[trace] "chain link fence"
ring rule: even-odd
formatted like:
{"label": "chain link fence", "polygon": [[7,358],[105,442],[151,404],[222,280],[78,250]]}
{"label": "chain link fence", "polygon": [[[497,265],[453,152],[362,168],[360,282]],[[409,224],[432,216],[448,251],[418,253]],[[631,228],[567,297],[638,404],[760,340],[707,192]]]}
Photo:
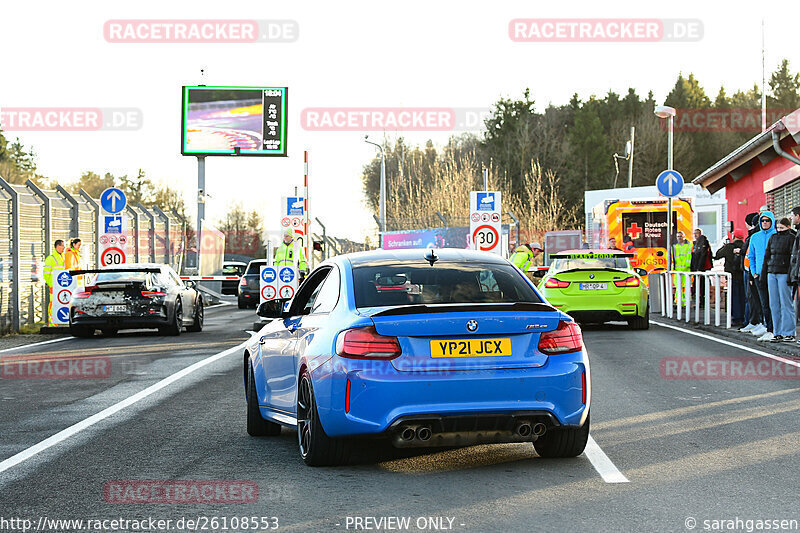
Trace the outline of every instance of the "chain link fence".
{"label": "chain link fence", "polygon": [[[12,332],[47,321],[48,290],[42,275],[45,258],[52,252],[55,240],[62,239],[68,247],[69,240],[76,237],[82,240],[81,255],[86,268],[99,268],[97,245],[99,221],[99,200],[81,190],[79,194],[71,194],[59,185],[54,190],[43,190],[30,181],[23,184],[10,184],[0,177],[0,229],[0,250],[0,335]],[[181,273],[187,248],[186,221],[176,213],[166,213],[156,206],[150,208],[138,205],[126,208],[125,214],[128,218],[128,240],[129,262],[167,263]]]}

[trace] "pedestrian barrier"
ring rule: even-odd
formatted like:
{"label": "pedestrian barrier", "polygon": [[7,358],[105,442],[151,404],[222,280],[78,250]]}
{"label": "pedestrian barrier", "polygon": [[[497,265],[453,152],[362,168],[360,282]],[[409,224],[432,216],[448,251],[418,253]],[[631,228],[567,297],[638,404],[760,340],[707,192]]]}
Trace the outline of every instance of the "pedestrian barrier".
{"label": "pedestrian barrier", "polygon": [[[699,272],[671,271],[664,271],[658,274],[658,281],[662,316],[690,322],[691,316],[691,307],[694,300],[694,322],[701,322],[701,286],[704,286],[703,324],[709,325],[711,321],[711,285],[714,285],[714,325],[719,327],[721,323],[722,301],[722,280],[725,279],[725,328],[731,328],[731,316],[732,294],[730,288],[732,280],[730,273],[713,271]],[[694,286],[694,299],[692,298],[692,286]],[[705,279],[705,284],[699,281]]]}

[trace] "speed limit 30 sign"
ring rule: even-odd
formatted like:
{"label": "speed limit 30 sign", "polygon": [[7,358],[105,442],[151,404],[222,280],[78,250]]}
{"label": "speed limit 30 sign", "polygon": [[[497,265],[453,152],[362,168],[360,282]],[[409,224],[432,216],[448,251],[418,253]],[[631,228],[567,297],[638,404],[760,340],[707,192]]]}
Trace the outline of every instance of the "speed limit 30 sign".
{"label": "speed limit 30 sign", "polygon": [[101,263],[104,267],[120,265],[126,263],[126,256],[125,251],[118,247],[109,247],[102,251],[101,259]]}
{"label": "speed limit 30 sign", "polygon": [[470,237],[472,249],[490,252],[502,255],[501,236],[501,224],[502,214],[501,193],[497,191],[471,191],[470,196]]}

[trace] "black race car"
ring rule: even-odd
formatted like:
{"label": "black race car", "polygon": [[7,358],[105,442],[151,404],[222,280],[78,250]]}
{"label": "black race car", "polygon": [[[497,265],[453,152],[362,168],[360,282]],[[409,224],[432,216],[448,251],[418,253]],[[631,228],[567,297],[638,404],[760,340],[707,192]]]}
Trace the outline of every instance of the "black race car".
{"label": "black race car", "polygon": [[70,271],[74,275],[84,274],[86,286],[83,292],[77,292],[72,298],[70,305],[70,333],[77,337],[92,337],[96,329],[100,329],[104,335],[114,335],[121,329],[158,328],[162,334],[179,335],[184,327],[189,331],[201,331],[203,326],[204,306],[202,295],[195,287],[194,281],[184,282],[169,265],[143,263],[103,269]]}

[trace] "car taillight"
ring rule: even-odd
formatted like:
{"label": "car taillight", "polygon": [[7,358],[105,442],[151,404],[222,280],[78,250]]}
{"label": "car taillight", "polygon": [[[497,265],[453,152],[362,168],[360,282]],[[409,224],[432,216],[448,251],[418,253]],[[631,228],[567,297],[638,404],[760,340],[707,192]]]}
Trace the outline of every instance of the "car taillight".
{"label": "car taillight", "polygon": [[240,285],[242,286],[246,286],[247,284],[247,279],[243,276],[242,276],[240,281]]}
{"label": "car taillight", "polygon": [[166,296],[166,292],[152,291],[141,291],[142,296],[147,297],[155,298],[156,297],[161,297]]}
{"label": "car taillight", "polygon": [[560,321],[558,326],[555,330],[542,333],[539,340],[538,348],[540,352],[549,355],[553,355],[576,352],[583,349],[582,335],[579,327],[575,322],[569,321]]}
{"label": "car taillight", "polygon": [[98,287],[95,286],[88,286],[81,292],[77,292],[71,297],[74,299],[85,299],[90,297],[93,290],[94,290]]}
{"label": "car taillight", "polygon": [[640,283],[638,278],[634,276],[629,277],[622,280],[614,281],[614,284],[619,287],[638,287]]}
{"label": "car taillight", "polygon": [[549,278],[545,283],[545,287],[550,288],[564,288],[569,286],[570,282],[563,281],[556,278]]}
{"label": "car taillight", "polygon": [[386,360],[393,359],[401,355],[401,349],[397,337],[379,335],[373,326],[345,330],[338,335],[336,346],[336,353],[344,358],[363,359],[375,359]]}

